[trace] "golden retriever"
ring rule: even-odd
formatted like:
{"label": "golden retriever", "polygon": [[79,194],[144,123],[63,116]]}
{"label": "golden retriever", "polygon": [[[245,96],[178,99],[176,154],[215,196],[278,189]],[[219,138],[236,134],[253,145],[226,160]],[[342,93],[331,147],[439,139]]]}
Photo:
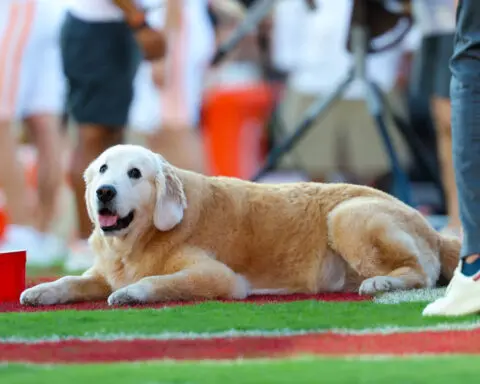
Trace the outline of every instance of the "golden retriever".
{"label": "golden retriever", "polygon": [[94,228],[89,241],[96,255],[94,265],[81,276],[67,276],[53,282],[38,285],[23,292],[20,301],[26,305],[48,305],[73,302],[106,300],[112,305],[198,299],[242,299],[251,294],[277,294],[358,291],[363,294],[434,286],[442,273],[450,279],[457,265],[460,241],[444,237],[433,229],[421,214],[390,195],[369,187],[344,184],[327,184],[310,182],[275,185],[259,184],[227,177],[209,177],[175,168],[160,156],[143,147],[131,145],[119,145],[106,150],[85,170],[86,202]]}

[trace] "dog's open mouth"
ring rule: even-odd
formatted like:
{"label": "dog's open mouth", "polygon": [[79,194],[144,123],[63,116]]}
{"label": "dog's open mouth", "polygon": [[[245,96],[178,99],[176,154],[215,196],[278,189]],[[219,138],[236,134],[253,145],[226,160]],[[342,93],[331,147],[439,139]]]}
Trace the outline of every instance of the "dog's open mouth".
{"label": "dog's open mouth", "polygon": [[126,216],[122,218],[120,217],[114,212],[106,208],[103,208],[98,211],[98,218],[99,224],[101,228],[104,232],[109,232],[121,230],[127,228],[134,219],[134,211],[132,211]]}

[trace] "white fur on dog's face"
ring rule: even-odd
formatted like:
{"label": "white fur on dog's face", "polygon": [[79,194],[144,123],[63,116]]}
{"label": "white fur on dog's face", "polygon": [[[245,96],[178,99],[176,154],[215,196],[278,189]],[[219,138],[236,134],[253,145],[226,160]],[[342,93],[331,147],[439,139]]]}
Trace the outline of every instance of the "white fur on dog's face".
{"label": "white fur on dog's face", "polygon": [[[106,235],[115,236],[124,236],[134,228],[143,227],[153,223],[159,230],[169,230],[178,224],[183,218],[183,212],[186,205],[185,198],[181,184],[176,176],[171,176],[171,166],[158,155],[141,146],[129,145],[118,145],[108,149],[89,165],[84,176],[87,187],[85,197],[90,218],[96,227],[102,229]],[[101,202],[97,195],[97,189],[106,186],[116,191],[115,197],[106,204]],[[172,188],[172,184],[178,184]]]}

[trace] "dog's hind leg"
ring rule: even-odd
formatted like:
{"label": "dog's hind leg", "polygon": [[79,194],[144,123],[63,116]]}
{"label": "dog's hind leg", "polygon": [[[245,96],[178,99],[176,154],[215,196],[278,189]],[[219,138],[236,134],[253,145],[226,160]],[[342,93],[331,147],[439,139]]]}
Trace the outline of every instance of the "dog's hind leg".
{"label": "dog's hind leg", "polygon": [[359,292],[363,294],[372,294],[395,290],[403,290],[433,286],[437,280],[440,272],[440,263],[433,250],[425,240],[408,230],[414,226],[407,221],[402,212],[391,208],[391,203],[373,199],[357,198],[340,205],[329,214],[328,220],[330,245],[333,250],[343,257],[350,266],[363,280],[359,287]]}
{"label": "dog's hind leg", "polygon": [[405,267],[396,269],[386,275],[376,276],[366,279],[360,284],[359,291],[360,294],[371,295],[378,293],[399,290],[404,290],[426,287],[425,277],[417,268]]}

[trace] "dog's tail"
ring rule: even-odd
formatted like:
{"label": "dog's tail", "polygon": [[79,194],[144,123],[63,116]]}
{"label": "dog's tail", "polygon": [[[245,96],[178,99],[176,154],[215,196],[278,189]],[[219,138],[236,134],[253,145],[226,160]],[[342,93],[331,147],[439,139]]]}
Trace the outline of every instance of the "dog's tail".
{"label": "dog's tail", "polygon": [[442,274],[446,279],[450,280],[453,276],[453,274],[458,265],[459,261],[459,255],[461,246],[461,242],[458,238],[444,235],[440,235],[440,246],[439,250],[441,265],[441,270]]}

